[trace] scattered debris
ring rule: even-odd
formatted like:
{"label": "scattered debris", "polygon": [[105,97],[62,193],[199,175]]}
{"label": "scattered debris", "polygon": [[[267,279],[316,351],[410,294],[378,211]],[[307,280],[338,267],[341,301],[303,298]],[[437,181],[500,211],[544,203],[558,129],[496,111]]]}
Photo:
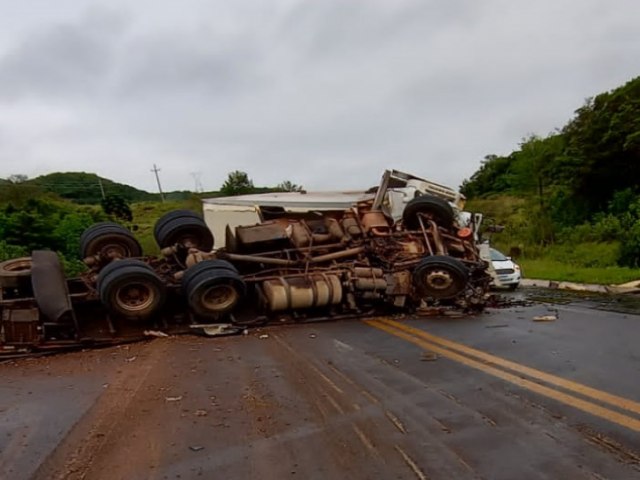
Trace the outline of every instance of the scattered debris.
{"label": "scattered debris", "polygon": [[137,358],[137,356],[131,356],[133,357],[126,358],[125,361],[128,362],[132,362],[136,360]]}
{"label": "scattered debris", "polygon": [[265,339],[269,338],[269,335],[267,334],[263,334],[259,336],[259,339]]}
{"label": "scattered debris", "polygon": [[542,316],[537,316],[533,317],[533,321],[536,322],[552,322],[557,320],[557,316],[555,315],[540,315]]}
{"label": "scattered debris", "polygon": [[317,335],[315,333],[311,333],[310,335],[309,333],[309,338],[315,339],[316,337],[317,339]]}
{"label": "scattered debris", "polygon": [[426,351],[422,353],[421,357],[421,361],[437,361],[439,358],[438,354],[434,352]]}
{"label": "scattered debris", "polygon": [[416,315],[421,316],[440,316],[444,314],[445,310],[444,308],[440,307],[422,307],[417,309],[416,310]]}
{"label": "scattered debris", "polygon": [[197,452],[202,450],[205,448],[202,446],[197,445],[199,446],[189,446],[189,449],[195,452]]}
{"label": "scattered debris", "polygon": [[201,409],[199,409],[194,412],[195,417],[196,416],[201,417],[207,416],[208,414],[207,410]]}
{"label": "scattered debris", "polygon": [[502,328],[510,326],[507,324],[494,324],[492,325],[486,325],[485,328]]}
{"label": "scattered debris", "polygon": [[153,330],[145,330],[142,335],[153,337],[162,338],[169,337],[169,335],[161,331]]}
{"label": "scattered debris", "polygon": [[165,401],[170,402],[174,402],[181,401],[183,397],[181,396],[175,396],[171,397],[165,397]]}

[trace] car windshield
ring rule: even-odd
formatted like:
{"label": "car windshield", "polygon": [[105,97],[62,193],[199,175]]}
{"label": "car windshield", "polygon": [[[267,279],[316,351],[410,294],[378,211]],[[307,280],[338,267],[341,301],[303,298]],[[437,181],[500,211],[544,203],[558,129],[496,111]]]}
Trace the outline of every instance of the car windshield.
{"label": "car windshield", "polygon": [[505,255],[498,251],[494,249],[490,249],[490,257],[492,261],[505,261],[509,260]]}

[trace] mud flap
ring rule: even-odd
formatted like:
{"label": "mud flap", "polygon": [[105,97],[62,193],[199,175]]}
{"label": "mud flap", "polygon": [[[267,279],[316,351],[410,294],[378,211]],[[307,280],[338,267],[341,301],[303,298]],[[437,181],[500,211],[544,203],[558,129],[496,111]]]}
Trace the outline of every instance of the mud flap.
{"label": "mud flap", "polygon": [[31,280],[34,296],[37,304],[42,314],[50,321],[56,323],[60,322],[65,315],[72,312],[72,308],[70,300],[66,281],[59,258],[55,252],[49,251],[39,250],[32,252],[32,267]]}

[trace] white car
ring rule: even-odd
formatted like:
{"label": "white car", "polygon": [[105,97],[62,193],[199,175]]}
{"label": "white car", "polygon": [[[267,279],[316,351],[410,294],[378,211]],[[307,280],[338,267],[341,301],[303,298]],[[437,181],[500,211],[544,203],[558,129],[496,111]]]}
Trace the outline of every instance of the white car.
{"label": "white car", "polygon": [[518,287],[521,279],[522,279],[520,266],[513,262],[511,258],[506,256],[502,253],[494,248],[490,248],[490,259],[496,274],[496,279],[494,283],[497,286],[502,286],[514,290]]}

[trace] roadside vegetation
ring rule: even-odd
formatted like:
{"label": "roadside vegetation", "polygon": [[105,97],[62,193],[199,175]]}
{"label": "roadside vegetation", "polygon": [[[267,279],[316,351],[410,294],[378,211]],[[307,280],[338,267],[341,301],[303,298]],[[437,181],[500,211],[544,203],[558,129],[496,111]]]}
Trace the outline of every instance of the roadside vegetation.
{"label": "roadside vegetation", "polygon": [[545,137],[531,136],[523,140],[519,149],[506,156],[488,155],[476,173],[462,185],[462,190],[469,199],[469,209],[479,211],[506,227],[502,233],[492,235],[491,243],[523,264],[524,272],[527,277],[600,283],[617,283],[640,278],[640,77],[616,89],[589,99],[563,128]]}
{"label": "roadside vegetation", "polygon": [[230,194],[255,193],[270,191],[299,191],[303,188],[287,180],[274,187],[255,187],[246,173],[237,171],[229,174],[220,191],[202,193],[172,192],[165,194],[167,201],[161,202],[158,195],[145,192],[87,173],[54,173],[30,181],[25,175],[14,175],[7,179],[0,179],[0,261],[30,255],[31,250],[48,249],[58,252],[67,275],[77,275],[86,269],[79,256],[81,233],[95,222],[110,220],[122,224],[132,231],[140,243],[146,256],[160,253],[152,233],[156,220],[171,210],[186,209],[201,212],[201,198]]}

